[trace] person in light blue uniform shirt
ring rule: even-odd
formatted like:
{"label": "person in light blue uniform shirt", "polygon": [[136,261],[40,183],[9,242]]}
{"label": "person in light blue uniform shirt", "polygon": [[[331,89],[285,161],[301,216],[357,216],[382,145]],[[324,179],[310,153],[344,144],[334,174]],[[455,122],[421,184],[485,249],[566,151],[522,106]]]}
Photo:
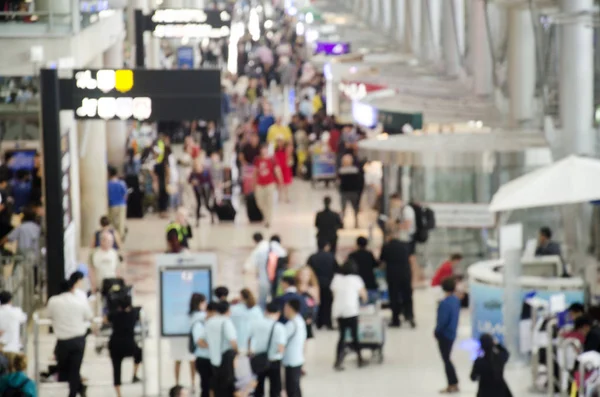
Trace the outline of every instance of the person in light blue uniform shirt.
{"label": "person in light blue uniform shirt", "polygon": [[235,327],[237,334],[238,347],[241,352],[247,352],[248,350],[250,335],[254,322],[263,318],[263,313],[259,306],[256,305],[256,299],[249,289],[243,289],[240,294],[241,298],[241,302],[231,306],[231,319]]}
{"label": "person in light blue uniform shirt", "polygon": [[207,307],[206,297],[202,294],[194,293],[191,298],[190,303],[190,316],[192,337],[196,344],[196,348],[193,355],[196,357],[195,366],[200,378],[200,382],[201,392],[200,397],[209,397],[210,389],[210,382],[212,374],[212,369],[209,357],[208,349],[197,346],[203,332],[207,315],[206,311]]}
{"label": "person in light blue uniform shirt", "polygon": [[287,338],[286,347],[282,362],[285,368],[285,380],[287,397],[302,397],[300,385],[301,374],[304,361],[304,347],[307,337],[305,320],[300,313],[301,305],[299,299],[292,299],[287,301],[284,307],[284,315],[288,320],[285,326]]}
{"label": "person in light blue uniform shirt", "polygon": [[280,315],[278,304],[272,302],[267,305],[266,313],[263,318],[254,322],[250,342],[250,350],[251,354],[258,354],[268,352],[268,358],[270,362],[270,366],[266,372],[258,375],[257,386],[254,393],[254,397],[264,397],[265,393],[265,379],[269,378],[270,390],[269,397],[280,397],[282,388],[281,371],[281,361],[283,358],[287,341],[287,333],[284,325],[277,321]]}

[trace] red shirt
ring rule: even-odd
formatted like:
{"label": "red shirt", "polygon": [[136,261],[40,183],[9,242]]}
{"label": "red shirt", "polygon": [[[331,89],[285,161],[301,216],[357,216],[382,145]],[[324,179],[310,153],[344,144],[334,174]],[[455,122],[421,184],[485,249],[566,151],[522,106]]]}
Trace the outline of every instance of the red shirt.
{"label": "red shirt", "polygon": [[431,281],[431,286],[440,286],[443,280],[449,277],[453,276],[453,267],[451,261],[447,261],[443,263],[442,264],[437,270]]}
{"label": "red shirt", "polygon": [[266,186],[270,184],[275,183],[276,179],[275,172],[275,161],[271,157],[265,158],[261,157],[257,157],[254,162],[255,167],[257,176],[257,184],[260,186]]}

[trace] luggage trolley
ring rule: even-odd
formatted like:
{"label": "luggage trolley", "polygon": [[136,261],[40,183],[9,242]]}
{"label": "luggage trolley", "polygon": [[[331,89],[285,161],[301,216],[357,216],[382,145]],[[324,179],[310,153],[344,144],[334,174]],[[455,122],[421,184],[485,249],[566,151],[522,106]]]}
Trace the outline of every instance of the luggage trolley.
{"label": "luggage trolley", "polygon": [[[44,388],[53,388],[59,385],[63,388],[66,382],[41,382],[41,365],[49,365],[53,362],[43,362],[40,358],[40,328],[53,326],[51,320],[40,317],[38,312],[33,313],[33,336],[34,370],[34,378],[38,395],[40,394],[40,389],[44,384]],[[145,356],[146,344],[146,337],[143,335],[148,335],[147,320],[143,311],[144,310],[140,310],[140,318],[139,325],[136,329],[136,336],[140,342],[140,346],[142,350],[142,356]],[[142,364],[142,397],[148,397],[147,385],[148,377],[146,360]],[[92,383],[87,381],[86,386],[91,387],[108,387],[109,385],[105,382]],[[97,317],[92,320],[90,327],[100,326],[103,322],[103,318]],[[97,339],[106,337],[101,335],[95,337]],[[94,337],[92,333],[87,338]],[[55,343],[55,339],[52,337],[52,343]],[[108,363],[101,363],[104,366]],[[112,388],[112,380],[110,386]],[[96,345],[99,342],[95,341]]]}
{"label": "luggage trolley", "polygon": [[[386,324],[384,319],[380,314],[381,301],[376,303],[362,307],[359,314],[358,325],[358,330],[359,348],[362,350],[366,349],[372,351],[372,360],[376,360],[379,364],[383,363],[384,357],[383,349],[385,344],[386,334]],[[352,339],[350,332],[347,332],[345,337],[346,339],[346,345],[344,354],[351,349]]]}
{"label": "luggage trolley", "polygon": [[328,152],[329,153],[313,154],[311,156],[311,184],[314,188],[317,182],[325,182],[326,187],[337,179],[336,160],[335,154]]}

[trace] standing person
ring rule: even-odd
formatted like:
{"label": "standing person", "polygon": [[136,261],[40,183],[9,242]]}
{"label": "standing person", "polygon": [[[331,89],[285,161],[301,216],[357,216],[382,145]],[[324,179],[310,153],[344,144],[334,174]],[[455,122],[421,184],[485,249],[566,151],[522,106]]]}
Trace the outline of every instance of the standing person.
{"label": "standing person", "polygon": [[375,276],[375,270],[379,265],[372,252],[367,249],[368,241],[364,236],[359,236],[356,241],[356,249],[347,258],[357,264],[358,270],[358,274],[363,280],[369,296],[369,302],[373,302],[377,300],[379,296],[379,288]]}
{"label": "standing person", "polygon": [[7,291],[2,291],[0,294],[0,343],[2,346],[2,352],[7,353],[20,353],[23,348],[20,337],[21,325],[27,321],[27,316],[20,307],[16,307],[12,305],[12,294]]}
{"label": "standing person", "polygon": [[91,247],[94,248],[100,247],[101,241],[101,237],[104,232],[109,232],[112,236],[114,241],[113,246],[114,249],[119,250],[122,244],[121,239],[119,233],[115,230],[111,224],[108,216],[102,216],[100,219],[100,228],[95,233],[92,242]]}
{"label": "standing person", "polygon": [[283,358],[287,341],[287,335],[285,327],[277,321],[280,316],[279,308],[276,303],[272,302],[267,305],[263,320],[256,321],[253,325],[250,341],[250,356],[266,352],[268,355],[269,367],[264,373],[258,374],[258,383],[253,397],[265,397],[265,380],[268,379],[270,387],[269,394],[270,397],[280,397],[282,389],[281,370],[281,362]]}
{"label": "standing person", "polygon": [[307,329],[307,339],[311,339],[314,337],[313,326],[317,316],[320,303],[320,291],[319,282],[312,268],[308,265],[298,269],[295,276],[297,288],[299,292],[303,297],[305,301],[306,309],[305,317]]}
{"label": "standing person", "polygon": [[256,300],[250,289],[242,289],[240,293],[240,302],[231,306],[231,319],[233,322],[236,329],[238,346],[241,353],[248,353],[249,342],[254,322],[263,317],[263,313],[259,306],[256,304]]}
{"label": "standing person", "polygon": [[281,258],[285,257],[287,253],[280,244],[274,244],[264,239],[263,234],[256,232],[253,236],[253,240],[255,246],[252,252],[244,264],[244,272],[247,272],[256,270],[258,274],[259,294],[258,302],[262,309],[266,308],[267,301],[272,288],[267,269],[268,260],[271,253]]}
{"label": "standing person", "polygon": [[409,257],[410,248],[408,243],[395,239],[391,233],[386,236],[386,242],[381,250],[380,257],[380,262],[385,264],[386,276],[388,287],[389,298],[392,314],[391,327],[401,327],[400,314],[403,314],[405,319],[409,322],[412,328],[416,326],[413,313],[412,290],[412,274]]}
{"label": "standing person", "polygon": [[278,140],[282,140],[286,144],[291,144],[293,140],[292,132],[288,125],[282,123],[282,117],[277,117],[274,124],[270,126],[268,132],[266,140],[268,144],[276,145]]}
{"label": "standing person", "polygon": [[442,288],[446,296],[440,303],[438,307],[436,327],[434,333],[436,339],[437,339],[440,352],[443,361],[447,379],[448,386],[440,392],[444,393],[459,393],[458,380],[454,366],[451,360],[451,351],[456,337],[460,311],[460,300],[454,295],[456,284],[454,278],[447,278],[442,283]]}
{"label": "standing person", "polygon": [[457,265],[461,262],[463,258],[460,253],[453,253],[449,259],[442,263],[433,276],[431,282],[431,287],[437,287],[441,286],[443,280],[450,277],[454,276],[454,272]]}
{"label": "standing person", "polygon": [[198,158],[194,163],[193,169],[189,176],[188,182],[190,183],[193,189],[196,202],[196,227],[199,227],[199,223],[201,216],[201,207],[203,201],[205,208],[209,211],[211,218],[211,223],[214,223],[214,208],[211,204],[211,198],[214,197],[214,187],[211,174],[209,169],[205,167]]}
{"label": "standing person", "polygon": [[196,359],[195,364],[196,370],[200,378],[200,388],[201,390],[200,397],[209,397],[210,391],[210,383],[212,376],[212,367],[210,361],[210,357],[208,349],[200,347],[198,344],[202,333],[204,329],[207,315],[206,311],[207,307],[207,302],[206,298],[203,294],[193,293],[190,302],[191,333],[196,346],[194,353]]}
{"label": "standing person", "polygon": [[14,207],[13,203],[13,199],[10,192],[10,187],[8,183],[8,172],[1,168],[0,169],[0,238],[5,237],[13,228],[12,223],[13,209]]}
{"label": "standing person", "polygon": [[244,195],[248,195],[254,191],[255,178],[254,177],[254,162],[260,155],[260,147],[258,135],[254,132],[249,134],[248,142],[242,145],[239,157],[241,168],[242,189]]}
{"label": "standing person", "polygon": [[85,395],[86,388],[81,381],[80,371],[85,349],[85,336],[88,329],[88,325],[92,320],[93,314],[88,304],[81,299],[75,292],[79,272],[75,272],[69,279],[69,291],[63,293],[50,298],[47,307],[47,313],[52,323],[53,330],[57,340],[55,351],[59,373],[59,381],[67,381],[69,385],[69,397],[74,397],[78,394]]}
{"label": "standing person", "polygon": [[167,158],[168,154],[167,151],[169,142],[169,138],[164,133],[160,133],[153,150],[155,157],[154,174],[156,181],[155,188],[158,192],[158,209],[161,217],[164,218],[168,217],[167,211],[169,202],[169,196],[167,190]]}
{"label": "standing person", "polygon": [[119,179],[117,169],[109,165],[108,172],[109,181],[108,179],[108,216],[111,223],[118,232],[120,236],[124,237],[126,228],[125,223],[126,223],[127,203],[127,194],[128,190],[125,182]]}
{"label": "standing person", "polygon": [[413,273],[417,273],[419,269],[416,256],[416,242],[414,236],[416,229],[416,215],[414,210],[411,205],[405,204],[400,195],[396,193],[390,197],[390,216],[386,226],[386,232],[391,233],[400,241],[408,244],[410,265]]}
{"label": "standing person", "polygon": [[298,291],[296,287],[296,281],[294,277],[289,277],[287,276],[283,278],[281,283],[284,293],[276,298],[274,301],[278,306],[280,310],[284,315],[280,317],[280,322],[285,324],[293,318],[286,315],[285,307],[288,302],[296,299],[299,303],[298,313],[305,316],[306,310],[306,306],[304,300],[302,296]]}
{"label": "standing person", "polygon": [[335,257],[329,248],[329,243],[324,240],[319,240],[318,245],[318,252],[310,256],[307,263],[313,270],[318,280],[320,297],[320,307],[317,316],[316,325],[318,329],[325,327],[329,329],[333,329],[332,320],[332,313],[331,313],[333,298],[331,290],[331,284],[338,266]]}
{"label": "standing person", "polygon": [[176,157],[169,147],[168,150],[167,162],[168,166],[167,191],[169,196],[169,207],[175,211],[181,204],[181,198],[180,194],[181,190],[180,185],[180,177],[179,170]]}
{"label": "standing person", "polygon": [[331,198],[327,196],[323,199],[324,209],[316,214],[315,225],[317,229],[317,242],[320,240],[324,240],[329,244],[331,252],[335,255],[337,247],[337,238],[338,240],[337,231],[343,227],[342,219],[339,214],[330,210],[331,202]]}
{"label": "standing person", "polygon": [[187,211],[182,206],[177,210],[175,220],[168,225],[166,230],[167,234],[172,230],[176,232],[179,240],[181,244],[184,248],[189,248],[189,241],[192,237],[192,229],[187,219]]}
{"label": "standing person", "polygon": [[214,121],[209,121],[207,125],[206,131],[202,132],[201,142],[201,146],[205,153],[207,157],[211,157],[213,153],[220,153],[222,149],[221,134],[217,129],[216,125]]}
{"label": "standing person", "polygon": [[24,208],[30,204],[30,200],[32,191],[32,184],[30,178],[29,172],[23,169],[19,169],[16,173],[16,177],[11,186],[11,191],[13,199],[14,205],[14,210],[17,214],[21,213]]}
{"label": "standing person", "polygon": [[292,168],[293,160],[291,156],[291,145],[287,143],[282,139],[278,137],[275,150],[275,160],[282,174],[282,180],[280,186],[280,193],[282,198],[286,203],[290,203],[289,196],[289,186],[292,182]]}
{"label": "standing person", "polygon": [[207,308],[207,318],[203,332],[200,334],[199,347],[208,348],[213,374],[212,388],[214,397],[232,397],[235,389],[235,377],[233,365],[235,355],[238,349],[236,331],[232,321],[228,316],[229,310],[229,304],[226,302],[211,302]]}
{"label": "standing person", "polygon": [[351,332],[353,343],[353,347],[358,356],[358,363],[359,367],[364,366],[365,362],[362,357],[358,337],[358,331],[360,302],[366,302],[368,297],[365,285],[362,279],[357,273],[357,267],[355,263],[351,261],[347,261],[341,268],[341,273],[336,275],[331,284],[331,290],[333,294],[333,317],[337,319],[339,332],[339,338],[336,353],[336,358],[334,366],[335,370],[343,370],[344,349],[345,347],[347,330]]}
{"label": "standing person", "polygon": [[101,236],[101,242],[100,247],[94,249],[91,255],[90,265],[89,269],[91,273],[89,277],[92,284],[92,294],[102,290],[104,280],[117,278],[120,273],[120,267],[121,263],[118,252],[113,247],[113,236],[108,232],[104,232]]}
{"label": "standing person", "polygon": [[358,228],[358,217],[362,186],[362,177],[359,168],[354,163],[354,157],[350,154],[345,154],[342,158],[341,165],[338,171],[339,186],[341,202],[341,215],[343,220],[348,202],[350,204],[354,212],[354,221],[355,228]]}
{"label": "standing person", "polygon": [[24,255],[32,254],[37,256],[39,249],[39,245],[41,232],[41,228],[38,222],[38,217],[35,211],[34,207],[30,206],[24,209],[20,225],[15,228],[6,236],[0,240],[0,246],[3,246],[7,242],[17,242],[17,254]]}
{"label": "standing person", "polygon": [[[187,337],[175,337],[169,339],[170,345],[171,358],[174,360],[174,369],[175,381],[177,385],[180,385],[180,375],[182,363],[188,363],[190,371],[192,390],[195,386],[196,362],[196,357],[194,353],[189,350],[189,336]],[[188,316],[188,329],[192,330],[192,326],[195,322],[204,318],[204,315],[199,310],[200,307],[206,299],[202,300],[200,294],[191,294]]]}
{"label": "standing person", "polygon": [[301,314],[301,301],[297,299],[291,299],[284,305],[284,316],[289,320],[285,325],[287,340],[284,356],[282,362],[285,369],[285,386],[287,397],[302,397],[300,382],[302,371],[302,367],[304,364],[304,345],[306,341],[306,327],[303,316]]}
{"label": "standing person", "polygon": [[117,304],[118,306],[117,311],[110,313],[106,319],[106,322],[112,324],[112,331],[108,345],[113,369],[113,382],[117,396],[121,397],[121,365],[124,358],[129,357],[134,357],[134,371],[132,383],[138,383],[140,380],[137,375],[139,367],[142,361],[142,350],[137,344],[135,336],[135,329],[139,319],[139,310],[132,308],[131,296],[123,296]]}
{"label": "standing person", "polygon": [[482,334],[480,338],[480,344],[483,355],[477,358],[473,365],[471,373],[471,380],[479,382],[477,397],[512,397],[512,394],[504,378],[504,368],[509,358],[509,354],[505,347],[500,344],[495,342],[493,338],[490,334]]}
{"label": "standing person", "polygon": [[271,126],[275,123],[275,119],[273,115],[271,106],[269,103],[265,103],[263,111],[263,114],[258,117],[258,134],[261,144],[267,143],[268,132]]}
{"label": "standing person", "polygon": [[263,144],[260,150],[260,156],[255,159],[255,191],[256,203],[263,215],[266,228],[271,224],[273,212],[275,188],[276,184],[282,181],[281,171],[273,158],[269,155],[267,146]]}

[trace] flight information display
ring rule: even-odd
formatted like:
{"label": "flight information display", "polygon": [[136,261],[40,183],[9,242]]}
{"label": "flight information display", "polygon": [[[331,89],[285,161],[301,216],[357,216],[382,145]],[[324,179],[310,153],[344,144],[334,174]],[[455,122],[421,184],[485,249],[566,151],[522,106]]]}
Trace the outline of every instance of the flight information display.
{"label": "flight information display", "polygon": [[190,299],[193,293],[202,293],[210,300],[212,290],[211,279],[211,268],[202,266],[187,266],[183,267],[170,267],[160,271],[160,290],[161,298],[160,302],[161,318],[161,335],[165,337],[188,336],[190,331],[189,308]]}

